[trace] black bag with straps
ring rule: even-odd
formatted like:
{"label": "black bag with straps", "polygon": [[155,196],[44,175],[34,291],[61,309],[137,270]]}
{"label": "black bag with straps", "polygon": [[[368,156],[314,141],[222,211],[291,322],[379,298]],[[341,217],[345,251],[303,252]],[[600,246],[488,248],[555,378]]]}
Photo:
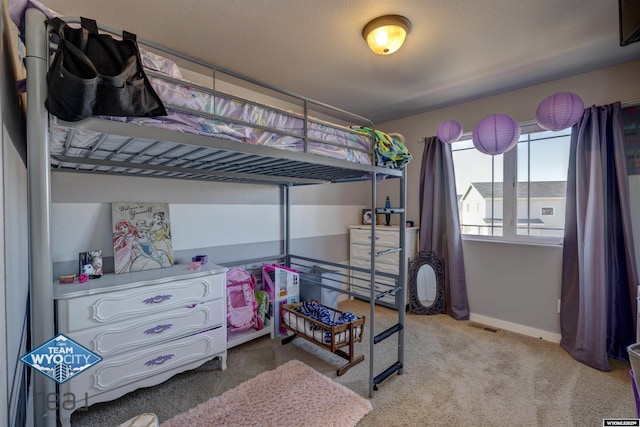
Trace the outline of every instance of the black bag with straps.
{"label": "black bag with straps", "polygon": [[45,105],[50,113],[65,121],[77,121],[93,115],[132,117],[162,116],[167,114],[162,102],[144,72],[135,34],[123,31],[122,40],[117,40],[107,34],[99,34],[96,21],[88,18],[81,18],[81,28],[73,28],[57,17],[46,21],[59,37],[59,45],[47,74],[48,92]]}

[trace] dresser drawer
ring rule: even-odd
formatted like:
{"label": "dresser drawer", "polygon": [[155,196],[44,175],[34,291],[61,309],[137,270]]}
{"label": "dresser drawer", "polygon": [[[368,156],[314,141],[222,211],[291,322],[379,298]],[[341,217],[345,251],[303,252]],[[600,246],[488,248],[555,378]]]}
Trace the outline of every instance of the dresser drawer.
{"label": "dresser drawer", "polygon": [[[360,299],[370,300],[370,294],[368,291],[361,289],[356,288],[352,289],[352,293],[353,292],[361,296],[363,297]],[[383,302],[390,304],[395,305],[395,296],[389,295],[385,295],[376,300],[376,301]]]}
{"label": "dresser drawer", "polygon": [[[398,230],[384,230],[376,229],[375,236],[376,246],[388,247],[399,247],[399,235]],[[371,244],[371,230],[367,229],[350,229],[350,239],[351,243],[355,243],[369,245]]]}
{"label": "dresser drawer", "polygon": [[[380,292],[390,290],[396,286],[396,280],[393,278],[378,275],[376,278],[375,291]],[[357,272],[353,272],[352,284],[358,284],[358,287],[364,287],[369,289],[370,283],[370,275],[367,273]]]}
{"label": "dresser drawer", "polygon": [[133,318],[140,316],[148,316],[157,313],[164,313],[175,308],[186,307],[206,301],[217,299],[223,299],[225,294],[224,278],[223,274],[212,275],[174,281],[169,283],[143,286],[124,290],[66,299],[58,301],[59,317],[58,329],[66,333]]}
{"label": "dresser drawer", "polygon": [[[399,273],[399,267],[398,263],[394,264],[380,263],[376,262],[375,267],[376,271],[398,275]],[[370,259],[352,259],[349,264],[356,267],[364,268],[370,270]]]}
{"label": "dresser drawer", "polygon": [[[351,285],[351,291],[362,296],[366,299],[370,299],[370,292],[371,278],[370,273],[357,271],[352,271]],[[375,280],[375,295],[379,295],[383,292],[391,290],[398,286],[396,279],[377,274]],[[399,268],[397,264],[395,265],[380,263],[376,263],[376,270],[379,272],[392,274],[397,276],[399,273]],[[351,265],[357,267],[370,269],[369,260],[351,260]],[[383,302],[395,306],[395,295],[385,295],[377,299],[378,302]],[[406,295],[406,301],[408,304],[409,298],[408,289]]]}
{"label": "dresser drawer", "polygon": [[[371,250],[370,246],[366,245],[358,244],[352,244],[350,250],[351,250],[350,257],[355,260],[366,260],[368,264],[370,261]],[[377,266],[379,262],[387,264],[398,265],[399,261],[400,252],[395,252],[393,253],[383,254],[376,257],[375,260]],[[385,250],[385,248],[375,248],[378,250]]]}
{"label": "dresser drawer", "polygon": [[[366,273],[354,272],[353,274],[351,291],[368,299],[370,298],[370,275]],[[395,280],[389,278],[377,276],[376,281],[375,288],[375,295],[380,295],[380,293],[394,289],[395,285]],[[377,300],[392,304],[395,304],[395,296],[386,294]]]}
{"label": "dresser drawer", "polygon": [[107,358],[75,377],[67,383],[69,392],[82,397],[86,392],[90,397],[158,376],[160,377],[167,372],[200,360],[204,363],[209,356],[213,357],[217,354],[226,352],[226,327],[222,326],[215,329],[151,347]]}
{"label": "dresser drawer", "polygon": [[110,356],[135,349],[173,340],[218,326],[226,327],[225,302],[222,298],[197,305],[193,307],[184,307],[154,315],[111,324],[108,328],[102,327],[85,329],[67,334],[73,340],[103,357]]}

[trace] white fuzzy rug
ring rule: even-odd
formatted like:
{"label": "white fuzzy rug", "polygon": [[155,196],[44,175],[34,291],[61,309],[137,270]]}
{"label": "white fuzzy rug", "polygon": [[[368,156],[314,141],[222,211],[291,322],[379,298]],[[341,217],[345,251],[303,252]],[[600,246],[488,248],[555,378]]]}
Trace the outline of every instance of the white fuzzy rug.
{"label": "white fuzzy rug", "polygon": [[298,360],[292,360],[271,371],[264,372],[232,389],[164,422],[160,427],[258,426],[286,426],[351,427],[356,425],[372,408],[371,402],[344,386],[334,381]]}

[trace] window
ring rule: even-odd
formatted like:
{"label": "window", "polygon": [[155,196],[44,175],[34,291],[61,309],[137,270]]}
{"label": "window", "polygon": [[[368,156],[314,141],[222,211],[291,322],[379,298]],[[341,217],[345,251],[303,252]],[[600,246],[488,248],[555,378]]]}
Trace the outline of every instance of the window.
{"label": "window", "polygon": [[[452,150],[459,207],[461,231],[465,236],[484,236],[495,239],[533,242],[546,240],[559,241],[563,235],[566,183],[571,128],[558,132],[542,131],[535,125],[523,125],[521,137],[515,148],[501,155],[491,156],[481,153],[473,146],[470,133],[463,136],[461,140],[452,145]],[[472,213],[468,208],[472,202],[478,208]]]}
{"label": "window", "polygon": [[554,207],[542,207],[541,210],[541,216],[553,216],[554,214]]}

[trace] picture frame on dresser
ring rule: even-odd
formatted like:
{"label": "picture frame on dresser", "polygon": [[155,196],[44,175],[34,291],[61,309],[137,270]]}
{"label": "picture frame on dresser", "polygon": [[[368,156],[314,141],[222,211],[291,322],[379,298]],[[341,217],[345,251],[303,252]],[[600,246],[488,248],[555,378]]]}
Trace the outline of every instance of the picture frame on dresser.
{"label": "picture frame on dresser", "polygon": [[90,250],[92,251],[83,252],[79,253],[79,268],[78,275],[86,274],[91,279],[97,279],[103,276],[103,269],[102,250]]}
{"label": "picture frame on dresser", "polygon": [[373,214],[371,210],[369,209],[364,209],[362,210],[361,219],[361,223],[364,225],[371,225],[373,221],[376,225],[377,223],[377,216]]}

